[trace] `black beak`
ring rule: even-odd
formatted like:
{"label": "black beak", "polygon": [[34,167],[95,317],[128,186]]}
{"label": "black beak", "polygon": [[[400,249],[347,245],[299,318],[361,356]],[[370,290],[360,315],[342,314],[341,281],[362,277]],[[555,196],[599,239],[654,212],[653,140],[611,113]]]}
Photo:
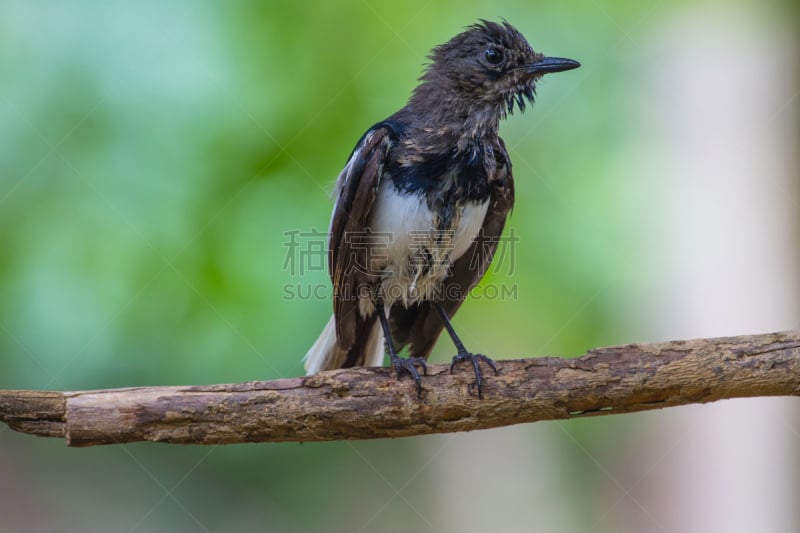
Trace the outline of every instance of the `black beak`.
{"label": "black beak", "polygon": [[580,63],[571,59],[551,57],[545,57],[539,61],[525,66],[524,69],[529,74],[540,74],[566,71],[580,67]]}

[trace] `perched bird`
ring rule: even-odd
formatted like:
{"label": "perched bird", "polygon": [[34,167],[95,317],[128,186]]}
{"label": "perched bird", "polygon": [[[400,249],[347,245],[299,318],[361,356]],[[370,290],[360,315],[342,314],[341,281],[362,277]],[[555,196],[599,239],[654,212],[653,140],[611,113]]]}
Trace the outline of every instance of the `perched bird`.
{"label": "perched bird", "polygon": [[[410,374],[421,396],[421,380],[417,367],[427,372],[425,361],[444,327],[457,348],[450,370],[459,362],[472,363],[479,397],[483,381],[479,361],[498,371],[492,359],[467,350],[449,322],[468,294],[487,271],[515,197],[510,158],[498,133],[499,122],[516,107],[521,111],[534,100],[536,82],[545,74],[578,68],[580,63],[569,59],[547,57],[533,50],[521,33],[507,22],[498,23],[482,20],[431,51],[429,64],[405,107],[370,128],[357,143],[337,181],[329,235],[328,266],[334,289],[333,316],[304,359],[309,375],[327,369],[357,366],[381,366],[384,358],[384,343],[398,375]],[[397,354],[407,345],[409,356],[405,359]]]}

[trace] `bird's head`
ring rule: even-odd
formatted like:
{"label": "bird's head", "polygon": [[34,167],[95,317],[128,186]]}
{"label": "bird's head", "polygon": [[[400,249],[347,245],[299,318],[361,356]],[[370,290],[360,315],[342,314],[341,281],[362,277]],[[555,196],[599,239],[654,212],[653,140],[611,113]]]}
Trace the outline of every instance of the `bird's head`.
{"label": "bird's head", "polygon": [[416,89],[414,97],[429,100],[440,94],[447,100],[437,104],[458,107],[464,114],[481,113],[495,114],[497,120],[512,112],[515,104],[521,111],[534,100],[536,82],[545,74],[573,69],[581,66],[578,62],[569,59],[549,57],[534,51],[520,32],[507,22],[499,23],[482,20],[445,43],[434,48],[429,56],[430,63],[420,80],[422,84]]}

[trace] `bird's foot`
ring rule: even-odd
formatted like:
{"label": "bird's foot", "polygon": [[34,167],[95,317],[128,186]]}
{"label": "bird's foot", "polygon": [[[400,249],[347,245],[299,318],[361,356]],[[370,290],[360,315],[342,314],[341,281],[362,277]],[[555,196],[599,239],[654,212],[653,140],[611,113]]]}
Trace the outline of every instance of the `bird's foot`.
{"label": "bird's foot", "polygon": [[403,373],[409,374],[414,380],[416,384],[418,397],[421,397],[421,393],[422,389],[421,384],[421,378],[417,368],[419,365],[423,370],[423,375],[427,375],[427,367],[425,359],[420,357],[411,357],[405,358],[397,356],[391,356],[391,362],[397,372],[398,378],[401,378]]}
{"label": "bird's foot", "polygon": [[450,373],[452,374],[456,364],[468,361],[472,363],[476,380],[472,386],[477,387],[478,395],[482,400],[482,392],[483,376],[479,364],[479,360],[490,366],[496,375],[499,373],[493,360],[482,354],[475,354],[468,352],[461,352],[453,357],[450,368]]}

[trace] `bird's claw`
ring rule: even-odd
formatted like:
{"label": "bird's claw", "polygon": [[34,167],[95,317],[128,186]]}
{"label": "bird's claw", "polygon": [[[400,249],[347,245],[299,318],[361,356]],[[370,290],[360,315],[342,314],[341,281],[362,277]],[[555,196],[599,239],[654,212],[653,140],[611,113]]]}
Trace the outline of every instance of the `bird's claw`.
{"label": "bird's claw", "polygon": [[416,384],[418,397],[421,397],[421,393],[422,389],[421,384],[421,378],[416,367],[421,366],[423,370],[423,375],[427,375],[427,367],[425,359],[420,357],[410,357],[406,358],[395,356],[392,359],[392,364],[397,372],[398,378],[402,377],[403,372],[409,374],[414,380]]}
{"label": "bird's claw", "polygon": [[450,373],[452,374],[456,364],[467,361],[471,362],[473,367],[476,379],[475,383],[471,386],[477,387],[479,398],[482,398],[482,392],[483,376],[478,362],[481,361],[488,365],[494,372],[496,376],[498,372],[496,365],[492,359],[482,354],[475,354],[467,352],[462,352],[453,357],[450,368]]}

